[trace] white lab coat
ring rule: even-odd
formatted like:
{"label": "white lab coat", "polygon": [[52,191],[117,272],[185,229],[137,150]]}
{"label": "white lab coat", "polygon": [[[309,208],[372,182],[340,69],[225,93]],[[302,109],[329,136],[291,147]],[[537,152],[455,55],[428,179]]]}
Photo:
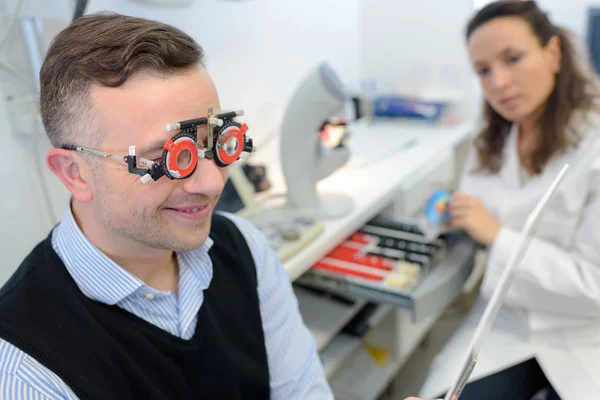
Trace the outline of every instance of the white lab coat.
{"label": "white lab coat", "polygon": [[516,246],[527,216],[565,163],[570,162],[571,166],[542,218],[536,235],[514,280],[493,327],[481,350],[478,363],[471,377],[471,381],[508,368],[532,357],[536,357],[546,375],[563,400],[600,399],[600,115],[594,113],[586,124],[578,117],[577,129],[586,135],[578,148],[553,158],[546,167],[541,175],[524,179],[517,154],[517,128],[514,126],[505,144],[503,169],[497,174],[468,174],[476,157],[473,151],[469,155],[460,185],[462,191],[478,197],[503,226],[494,243],[490,248],[480,295],[475,305],[448,343],[434,360],[420,394],[424,398],[433,398],[448,389],[454,379],[487,301],[492,293],[510,254]]}

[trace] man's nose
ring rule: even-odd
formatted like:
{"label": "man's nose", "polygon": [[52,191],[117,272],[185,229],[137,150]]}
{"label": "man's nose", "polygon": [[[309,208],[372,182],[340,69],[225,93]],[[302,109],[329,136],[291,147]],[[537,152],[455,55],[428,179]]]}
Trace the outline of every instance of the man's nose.
{"label": "man's nose", "polygon": [[201,194],[208,197],[214,197],[220,195],[223,189],[225,183],[222,168],[218,167],[212,159],[199,158],[194,173],[188,178],[183,180],[183,188],[187,193],[194,194]]}

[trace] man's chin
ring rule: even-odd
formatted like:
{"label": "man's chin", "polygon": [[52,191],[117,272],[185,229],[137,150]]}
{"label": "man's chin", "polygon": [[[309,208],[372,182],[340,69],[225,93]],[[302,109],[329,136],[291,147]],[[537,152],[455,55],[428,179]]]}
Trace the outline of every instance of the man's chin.
{"label": "man's chin", "polygon": [[188,230],[187,235],[174,237],[170,243],[173,248],[169,250],[176,251],[189,251],[197,249],[201,247],[206,241],[209,235],[210,224],[208,226],[208,230],[206,226],[201,229]]}
{"label": "man's chin", "polygon": [[164,243],[165,250],[177,252],[183,252],[192,251],[197,249],[201,247],[206,241],[206,236],[201,238],[197,238],[191,239],[192,238],[177,240],[172,240],[167,243]]}
{"label": "man's chin", "polygon": [[203,245],[209,235],[211,227],[211,218],[197,222],[185,222],[175,221],[172,219],[163,218],[160,223],[154,226],[152,231],[156,232],[159,246],[165,250],[176,251],[188,251],[197,249]]}

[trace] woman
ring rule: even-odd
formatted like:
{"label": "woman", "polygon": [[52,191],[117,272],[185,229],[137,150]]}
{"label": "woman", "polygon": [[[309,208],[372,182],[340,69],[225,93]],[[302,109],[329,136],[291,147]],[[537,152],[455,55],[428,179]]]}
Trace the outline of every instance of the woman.
{"label": "woman", "polygon": [[436,398],[449,389],[485,306],[512,252],[516,246],[527,216],[566,162],[572,165],[543,216],[536,234],[480,354],[478,363],[460,400],[529,399],[543,391],[548,399],[580,400],[600,398],[600,226],[600,115],[597,89],[594,80],[584,72],[573,44],[564,30],[552,24],[533,1],[497,1],[480,10],[469,23],[466,32],[469,56],[479,77],[485,98],[486,127],[477,138],[467,163],[459,189],[451,200],[452,227],[466,231],[476,242],[488,247],[488,257],[480,298],[445,348],[434,360],[420,397]]}

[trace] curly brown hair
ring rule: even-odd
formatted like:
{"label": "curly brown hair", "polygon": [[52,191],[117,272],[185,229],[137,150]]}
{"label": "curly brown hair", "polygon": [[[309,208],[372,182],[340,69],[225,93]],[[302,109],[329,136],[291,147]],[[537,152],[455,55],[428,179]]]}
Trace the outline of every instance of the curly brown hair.
{"label": "curly brown hair", "polygon": [[[539,141],[529,157],[528,163],[535,174],[540,174],[544,167],[553,156],[577,144],[581,138],[569,125],[569,121],[575,112],[597,109],[599,93],[595,79],[589,74],[584,72],[574,45],[568,31],[553,24],[548,17],[537,5],[535,1],[501,0],[489,4],[478,11],[467,25],[466,34],[467,41],[475,30],[484,24],[498,17],[518,16],[528,23],[532,31],[537,37],[541,46],[546,46],[552,37],[559,37],[562,53],[560,70],[557,75],[555,86],[545,105],[541,119],[541,128],[545,139]],[[486,101],[484,105],[484,115],[486,126],[475,140],[479,163],[477,170],[495,173],[502,168],[502,151],[512,123],[504,118]]]}

